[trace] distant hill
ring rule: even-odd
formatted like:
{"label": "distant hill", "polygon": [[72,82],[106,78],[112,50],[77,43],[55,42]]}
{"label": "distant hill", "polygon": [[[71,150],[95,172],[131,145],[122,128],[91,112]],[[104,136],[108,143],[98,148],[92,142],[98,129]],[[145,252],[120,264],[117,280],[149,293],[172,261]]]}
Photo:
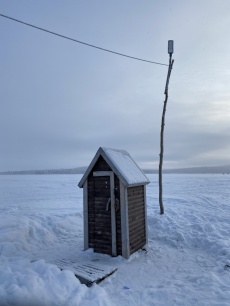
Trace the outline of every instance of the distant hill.
{"label": "distant hill", "polygon": [[[226,165],[224,166],[219,166],[197,167],[184,168],[172,169],[163,169],[163,173],[173,174],[226,174],[230,174],[230,165]],[[0,172],[0,175],[32,175],[37,174],[35,175],[54,174],[84,174],[87,168],[88,167],[76,167],[78,168],[66,169],[57,169],[39,170],[17,171]],[[158,169],[143,169],[144,172],[149,174],[154,173],[158,173]]]}
{"label": "distant hill", "polygon": [[0,175],[32,175],[37,174],[35,175],[53,174],[82,174],[86,171],[87,167],[77,167],[79,168],[65,169],[56,169],[38,170],[34,170],[20,171],[16,171],[0,172]]}
{"label": "distant hill", "polygon": [[[165,169],[164,168],[163,173],[180,174],[221,174],[230,174],[230,165],[227,165],[223,166],[215,166],[197,167],[184,168],[172,169]],[[147,173],[158,173],[158,170],[145,169],[144,172]]]}

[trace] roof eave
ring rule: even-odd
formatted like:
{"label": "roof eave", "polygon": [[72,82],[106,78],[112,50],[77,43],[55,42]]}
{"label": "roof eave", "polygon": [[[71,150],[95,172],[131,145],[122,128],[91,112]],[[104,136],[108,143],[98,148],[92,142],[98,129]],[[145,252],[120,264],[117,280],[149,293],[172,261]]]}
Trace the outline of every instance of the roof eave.
{"label": "roof eave", "polygon": [[149,182],[143,182],[131,184],[129,184],[126,186],[127,188],[130,187],[135,187],[145,185],[147,185],[151,182],[147,181]]}

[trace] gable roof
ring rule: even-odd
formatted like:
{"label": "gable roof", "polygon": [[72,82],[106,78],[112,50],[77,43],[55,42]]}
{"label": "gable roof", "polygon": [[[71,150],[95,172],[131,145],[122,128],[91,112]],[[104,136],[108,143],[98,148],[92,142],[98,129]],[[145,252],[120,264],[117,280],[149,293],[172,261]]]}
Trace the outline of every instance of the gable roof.
{"label": "gable roof", "polygon": [[123,150],[114,149],[110,148],[100,147],[79,183],[78,185],[81,189],[88,176],[92,170],[99,157],[102,156],[105,160],[112,170],[118,177],[126,187],[134,185],[144,185],[149,183],[148,179],[144,173],[135,162],[131,157],[127,151]]}

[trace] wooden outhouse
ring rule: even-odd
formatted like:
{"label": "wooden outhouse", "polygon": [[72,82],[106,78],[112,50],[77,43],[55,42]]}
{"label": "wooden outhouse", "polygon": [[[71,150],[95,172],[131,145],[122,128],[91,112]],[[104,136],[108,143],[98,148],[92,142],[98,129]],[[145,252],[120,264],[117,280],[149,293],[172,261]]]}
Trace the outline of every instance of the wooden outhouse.
{"label": "wooden outhouse", "polygon": [[133,160],[127,151],[108,148],[100,147],[79,183],[78,186],[83,189],[84,223],[84,249],[93,248],[95,252],[109,254],[113,256],[121,255],[125,258],[129,258],[130,255],[147,244],[147,235],[146,186],[149,182],[148,178]]}

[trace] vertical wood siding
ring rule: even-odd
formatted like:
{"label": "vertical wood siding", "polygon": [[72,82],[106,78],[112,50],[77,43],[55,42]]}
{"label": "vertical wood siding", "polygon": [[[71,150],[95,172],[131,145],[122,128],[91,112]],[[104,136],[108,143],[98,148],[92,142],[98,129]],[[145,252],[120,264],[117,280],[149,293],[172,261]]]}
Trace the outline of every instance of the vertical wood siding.
{"label": "vertical wood siding", "polygon": [[128,208],[129,230],[130,253],[131,254],[133,253],[142,247],[146,244],[146,232],[145,207],[144,186],[139,186],[135,187],[129,187],[127,191],[128,193]]}

